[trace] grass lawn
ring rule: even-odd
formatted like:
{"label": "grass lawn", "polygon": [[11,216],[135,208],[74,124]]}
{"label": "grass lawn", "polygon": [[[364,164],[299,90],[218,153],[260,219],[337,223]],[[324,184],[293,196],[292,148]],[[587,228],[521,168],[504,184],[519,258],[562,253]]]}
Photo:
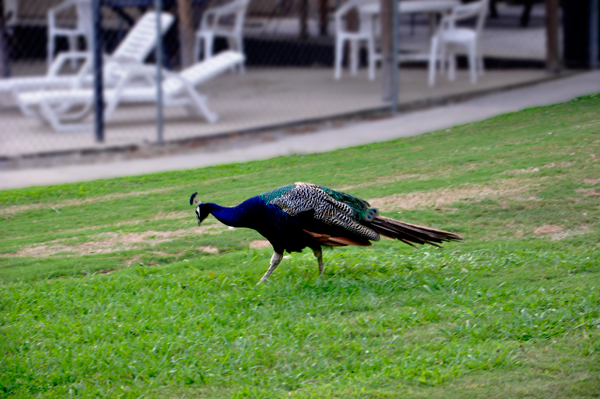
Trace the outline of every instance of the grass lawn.
{"label": "grass lawn", "polygon": [[[37,398],[95,397],[150,398],[597,398],[600,393],[600,94],[557,105],[532,109],[425,135],[326,153],[135,177],[0,192],[0,397]],[[197,190],[202,201],[232,206],[253,195],[296,181],[312,182],[366,198],[386,216],[455,232],[466,241],[416,249],[385,239],[369,248],[345,247],[324,252],[325,276],[320,279],[312,251],[287,256],[266,285],[255,286],[267,267],[272,251],[254,230],[228,229],[211,217],[198,227],[188,196]]]}

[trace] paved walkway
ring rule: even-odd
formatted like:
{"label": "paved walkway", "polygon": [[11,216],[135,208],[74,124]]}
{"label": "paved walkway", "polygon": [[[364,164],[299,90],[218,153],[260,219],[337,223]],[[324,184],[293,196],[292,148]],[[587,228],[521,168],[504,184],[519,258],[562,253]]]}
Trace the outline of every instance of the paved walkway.
{"label": "paved walkway", "polygon": [[214,165],[264,159],[292,154],[323,152],[341,148],[411,136],[481,120],[505,113],[518,111],[527,108],[563,102],[582,95],[600,93],[600,71],[594,71],[531,86],[490,95],[447,106],[402,114],[388,119],[370,122],[363,122],[301,135],[284,136],[277,140],[269,142],[254,142],[242,148],[227,148],[215,150],[209,153],[202,151],[181,155],[165,156],[158,158],[111,162],[98,164],[0,171],[0,189],[4,189],[93,180],[113,177],[137,175],[165,171],[196,168]]}

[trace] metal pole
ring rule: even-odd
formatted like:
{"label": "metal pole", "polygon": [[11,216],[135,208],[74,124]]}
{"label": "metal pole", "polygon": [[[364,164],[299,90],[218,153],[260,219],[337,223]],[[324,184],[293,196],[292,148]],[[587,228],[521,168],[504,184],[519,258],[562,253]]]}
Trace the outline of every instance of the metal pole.
{"label": "metal pole", "polygon": [[97,142],[104,142],[104,111],[103,88],[103,59],[102,44],[101,7],[101,0],[93,0],[92,4],[93,8],[92,16],[93,34],[93,45],[94,87],[95,117],[95,136]]}
{"label": "metal pole", "polygon": [[6,32],[6,23],[4,7],[4,1],[0,1],[0,77],[5,78],[10,77],[10,55],[7,43]]}
{"label": "metal pole", "polygon": [[393,16],[392,37],[392,62],[393,66],[392,71],[392,96],[391,113],[397,113],[399,100],[399,36],[400,21],[399,14],[399,4],[397,0],[392,0],[392,12]]}
{"label": "metal pole", "polygon": [[157,117],[156,125],[157,131],[157,140],[158,144],[163,144],[163,104],[162,81],[163,50],[163,41],[161,33],[162,32],[161,23],[162,0],[155,0],[156,20],[157,43],[155,48],[156,68],[156,75]]}
{"label": "metal pole", "polygon": [[599,0],[590,0],[589,35],[589,42],[588,40],[589,50],[588,52],[589,56],[589,69],[597,69],[599,62],[599,16],[600,12],[599,7]]}
{"label": "metal pole", "polygon": [[392,4],[397,0],[380,0],[380,11],[381,35],[381,43],[382,87],[382,100],[390,104],[393,100],[393,70],[398,66],[394,66],[393,51],[393,9]]}

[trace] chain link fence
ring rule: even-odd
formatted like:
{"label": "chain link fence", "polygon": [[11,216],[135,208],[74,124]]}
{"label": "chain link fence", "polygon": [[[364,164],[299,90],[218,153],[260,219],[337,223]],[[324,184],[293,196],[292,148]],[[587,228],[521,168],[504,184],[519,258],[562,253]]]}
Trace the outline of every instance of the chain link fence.
{"label": "chain link fence", "polygon": [[[84,151],[157,143],[160,134],[165,142],[192,143],[224,137],[229,139],[270,129],[299,132],[312,130],[307,124],[342,123],[345,118],[385,111],[390,105],[383,100],[382,72],[379,64],[375,65],[374,76],[370,76],[368,40],[358,50],[356,60],[357,72],[352,72],[351,44],[343,43],[344,56],[340,78],[335,77],[336,38],[340,35],[335,14],[347,1],[339,0],[162,0],[162,12],[171,17],[162,23],[162,76],[156,77],[156,23],[147,26],[130,47],[131,56],[122,51],[123,44],[139,25],[145,14],[154,8],[154,0],[3,0],[2,78],[0,82],[0,155],[4,160],[36,154]],[[452,9],[442,8],[438,11],[402,12],[403,3],[474,3],[460,0],[402,0],[400,4],[399,31],[400,60],[398,93],[401,107],[420,105],[545,79],[546,43],[546,7],[542,1],[494,1],[488,4],[479,46],[486,72],[472,83],[465,51],[459,51],[455,81],[438,71],[434,85],[429,85],[428,62],[432,42],[443,15]],[[99,1],[102,32],[100,46],[105,55],[103,73],[105,111],[114,95],[122,96],[112,113],[106,112],[102,141],[97,140],[94,130],[93,19],[94,1]],[[188,86],[177,86],[188,69],[200,65],[206,53],[218,54],[231,48],[244,53],[244,66],[227,67],[190,83],[195,94],[186,93]],[[360,8],[379,3],[365,0],[341,19],[345,30],[357,34],[364,30],[365,15]],[[51,69],[57,59],[73,52],[88,53],[82,58],[66,60],[58,72]],[[147,92],[162,87],[162,110],[157,114],[157,97],[148,98]],[[381,27],[373,13],[374,47],[378,52]],[[210,121],[194,102],[202,101],[218,119]],[[459,23],[460,28],[476,29],[476,17]],[[52,124],[53,117],[66,127],[63,131]],[[219,27],[210,25],[216,16]],[[18,86],[19,79],[30,83]]]}

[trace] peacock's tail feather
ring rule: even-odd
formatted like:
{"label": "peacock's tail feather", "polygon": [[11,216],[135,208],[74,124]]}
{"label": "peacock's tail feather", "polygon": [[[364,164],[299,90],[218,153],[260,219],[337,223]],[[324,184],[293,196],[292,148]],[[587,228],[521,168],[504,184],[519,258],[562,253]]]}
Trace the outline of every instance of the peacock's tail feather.
{"label": "peacock's tail feather", "polygon": [[383,236],[399,240],[413,246],[416,244],[429,244],[439,247],[438,243],[449,241],[461,241],[463,238],[453,233],[428,227],[421,226],[399,221],[382,216],[378,216],[370,223],[370,227]]}
{"label": "peacock's tail feather", "polygon": [[311,232],[307,230],[303,230],[317,240],[321,245],[332,246],[346,246],[350,245],[359,246],[370,246],[373,244],[371,242],[365,239],[342,237],[331,236],[326,234],[322,234]]}

